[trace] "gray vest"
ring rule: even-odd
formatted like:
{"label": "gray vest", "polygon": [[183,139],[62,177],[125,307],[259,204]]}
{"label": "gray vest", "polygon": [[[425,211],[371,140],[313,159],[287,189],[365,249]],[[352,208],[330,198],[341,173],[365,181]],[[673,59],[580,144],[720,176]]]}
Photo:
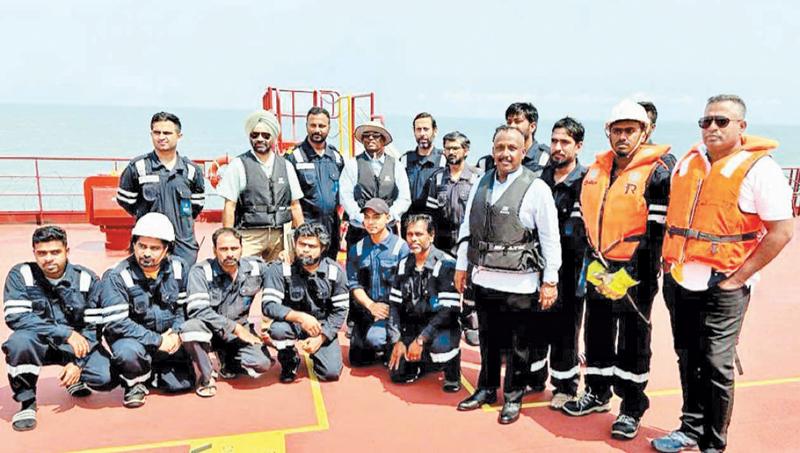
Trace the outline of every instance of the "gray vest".
{"label": "gray vest", "polygon": [[395,178],[395,159],[390,156],[386,155],[383,166],[379,175],[375,177],[369,158],[365,152],[356,157],[358,176],[358,182],[354,190],[354,199],[358,203],[359,207],[363,207],[366,202],[373,198],[380,198],[386,201],[390,207],[397,198],[399,193]]}
{"label": "gray vest", "polygon": [[245,188],[240,194],[236,205],[234,225],[238,229],[250,229],[272,227],[280,227],[291,221],[291,195],[285,158],[275,155],[275,159],[271,177],[267,178],[258,159],[250,152],[246,152],[238,156],[243,164],[247,183]]}
{"label": "gray vest", "polygon": [[538,245],[538,236],[536,230],[527,228],[522,223],[520,217],[520,209],[525,195],[531,184],[536,178],[535,174],[522,166],[522,172],[494,205],[490,205],[491,193],[495,179],[496,170],[491,170],[481,179],[472,204],[469,218],[470,226],[470,235],[468,245],[468,259],[471,264],[498,270],[521,272],[539,271],[544,267]]}

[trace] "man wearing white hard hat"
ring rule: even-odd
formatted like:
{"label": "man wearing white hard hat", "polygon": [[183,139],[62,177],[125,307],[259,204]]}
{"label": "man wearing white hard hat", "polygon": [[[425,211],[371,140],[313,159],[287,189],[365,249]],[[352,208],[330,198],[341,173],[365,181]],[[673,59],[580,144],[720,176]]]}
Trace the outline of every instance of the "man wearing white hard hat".
{"label": "man wearing white hard hat", "polygon": [[260,110],[249,115],[245,122],[245,128],[252,149],[241,154],[231,162],[221,181],[218,192],[225,200],[222,217],[222,226],[228,228],[235,228],[242,233],[242,256],[259,256],[267,261],[277,260],[288,244],[286,238],[290,233],[290,226],[297,227],[305,221],[299,200],[304,196],[294,168],[284,157],[279,155],[275,149],[280,131],[279,121],[271,111]]}
{"label": "man wearing white hard hat", "polygon": [[103,334],[112,351],[112,363],[119,372],[124,390],[123,405],[132,409],[143,405],[150,386],[172,392],[188,390],[194,386],[194,373],[188,356],[181,347],[180,332],[185,320],[186,276],[189,270],[183,260],[171,254],[175,240],[174,226],[164,214],[148,213],[139,219],[133,229],[130,249],[131,255],[104,274],[101,283],[101,296],[104,328]]}
{"label": "man wearing white hard hat", "polygon": [[650,405],[644,392],[649,378],[651,330],[649,320],[653,300],[658,290],[658,281],[666,208],[669,196],[669,182],[673,158],[668,154],[670,146],[646,144],[650,122],[644,107],[630,100],[623,100],[613,108],[605,126],[611,149],[597,155],[594,163],[589,167],[581,188],[580,205],[589,246],[584,264],[587,284],[585,337],[587,367],[585,373],[586,391],[580,398],[563,404],[563,411],[572,416],[609,411],[612,389],[622,400],[620,413],[611,428],[611,436],[620,439],[633,439],[637,434],[641,418]]}
{"label": "man wearing white hard hat", "polygon": [[364,145],[365,151],[352,159],[347,160],[340,181],[340,201],[349,217],[349,226],[346,238],[348,248],[367,235],[363,225],[364,216],[362,209],[367,201],[373,198],[383,199],[390,206],[390,229],[409,208],[411,201],[408,177],[402,163],[385,153],[386,146],[392,142],[392,137],[388,130],[378,121],[370,121],[357,127],[354,133],[355,138]]}

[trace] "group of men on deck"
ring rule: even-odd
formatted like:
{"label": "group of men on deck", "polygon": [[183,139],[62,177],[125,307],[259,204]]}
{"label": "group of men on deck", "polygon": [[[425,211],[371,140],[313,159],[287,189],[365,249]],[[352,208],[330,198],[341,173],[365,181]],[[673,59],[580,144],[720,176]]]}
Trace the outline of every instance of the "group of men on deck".
{"label": "group of men on deck", "polygon": [[[381,123],[371,120],[353,132],[365,152],[347,160],[327,141],[330,113],[316,106],[306,114],[307,138],[284,157],[275,150],[281,124],[270,111],[255,111],[244,123],[252,148],[231,161],[217,192],[225,199],[221,227],[212,234],[213,257],[198,262],[194,223],[206,200],[201,168],[176,152],[182,126],[177,116],[160,111],[150,121],[154,152],[133,159],[122,174],[116,200],[137,220],[131,235],[130,256],[98,277],[91,269],[69,262],[66,231],[56,225],[37,228],[32,237],[34,261],[14,265],[5,283],[4,316],[13,333],[3,345],[13,397],[22,405],[11,423],[19,431],[36,428],[36,382],[42,365],[61,364],[60,383],[76,398],[122,385],[124,406],[141,407],[151,387],[169,391],[194,390],[202,398],[216,395],[216,381],[244,374],[257,378],[273,364],[265,339],[277,350],[281,382],[294,382],[303,352],[309,355],[318,379],[338,380],[343,366],[338,334],[349,317],[349,362],[352,367],[384,363],[393,382],[411,383],[430,371],[444,371],[443,391],[461,391],[460,339],[480,347],[481,365],[476,391],[457,406],[466,412],[497,401],[503,357],[506,363],[500,424],[517,421],[525,394],[544,391],[549,374],[554,391],[549,406],[572,416],[609,411],[612,390],[623,400],[610,434],[619,439],[634,439],[649,402],[645,392],[650,368],[651,310],[663,272],[663,295],[669,310],[684,399],[680,428],[651,443],[658,452],[698,447],[708,452],[725,450],[733,400],[735,346],[756,274],[778,254],[793,235],[791,195],[780,168],[769,156],[778,143],[746,134],[745,103],[734,94],[710,97],[699,123],[703,140],[676,163],[669,146],[651,143],[657,113],[653,104],[623,100],[613,108],[604,128],[610,145],[587,169],[577,161],[586,130],[569,116],[554,123],[549,147],[534,140],[539,114],[531,103],[513,103],[506,111],[506,124],[495,129],[491,153],[473,167],[466,163],[471,141],[458,131],[444,135],[443,149],[435,148],[436,120],[422,112],[412,122],[417,147],[398,158],[385,152],[393,137]],[[340,205],[348,222],[346,267],[335,261],[340,247]],[[579,333],[585,330],[585,391],[579,395]],[[248,319],[253,301],[261,295],[261,333]]]}

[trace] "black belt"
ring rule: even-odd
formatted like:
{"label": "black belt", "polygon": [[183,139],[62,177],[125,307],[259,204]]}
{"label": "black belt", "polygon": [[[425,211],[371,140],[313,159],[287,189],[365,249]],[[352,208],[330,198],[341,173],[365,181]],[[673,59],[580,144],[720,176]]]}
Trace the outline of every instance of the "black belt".
{"label": "black belt", "polygon": [[697,230],[670,226],[667,231],[671,235],[677,235],[685,237],[689,239],[695,239],[723,243],[740,242],[757,239],[760,232],[751,232],[742,234],[728,235],[720,236],[702,232]]}

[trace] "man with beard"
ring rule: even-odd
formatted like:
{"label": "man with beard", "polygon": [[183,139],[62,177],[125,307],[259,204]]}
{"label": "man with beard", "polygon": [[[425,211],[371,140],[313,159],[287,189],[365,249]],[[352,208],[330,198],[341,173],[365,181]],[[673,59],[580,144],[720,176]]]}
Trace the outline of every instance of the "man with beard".
{"label": "man with beard", "polygon": [[534,304],[538,303],[541,309],[547,309],[556,301],[558,274],[561,258],[557,215],[550,189],[530,170],[521,165],[525,151],[523,134],[516,128],[504,125],[497,128],[493,138],[493,156],[496,164],[471,190],[464,221],[461,225],[455,286],[463,294],[467,279],[467,268],[471,266],[471,280],[474,288],[479,324],[481,367],[477,388],[473,395],[459,403],[458,410],[468,411],[496,401],[503,356],[507,357],[504,390],[505,401],[497,422],[508,425],[518,420],[527,379]]}
{"label": "man with beard", "polygon": [[293,263],[271,263],[267,271],[262,308],[264,315],[274,320],[269,328],[269,335],[278,351],[278,359],[281,364],[280,381],[284,383],[294,382],[300,362],[297,351],[303,351],[311,356],[316,376],[323,381],[338,381],[342,368],[342,357],[337,335],[346,317],[350,298],[346,277],[334,260],[323,255],[330,244],[329,235],[324,227],[317,223],[306,223],[294,231],[295,259]]}
{"label": "man with beard", "polygon": [[146,384],[170,392],[176,392],[191,389],[194,384],[194,375],[189,358],[181,348],[180,330],[185,320],[186,287],[184,275],[186,268],[181,258],[169,255],[176,237],[170,219],[159,213],[149,213],[138,220],[132,231],[131,246],[131,255],[103,275],[100,294],[103,310],[103,336],[111,348],[113,365],[119,371],[124,391],[124,407],[133,408],[142,406],[149,391]]}
{"label": "man with beard", "polygon": [[355,138],[364,145],[365,151],[352,159],[346,160],[340,183],[340,201],[349,217],[349,226],[346,237],[348,248],[352,246],[367,235],[364,225],[364,216],[362,209],[367,201],[373,198],[381,198],[389,207],[388,220],[390,229],[399,221],[410,205],[409,181],[403,166],[392,157],[385,154],[385,148],[392,140],[392,136],[382,124],[376,121],[371,121],[357,127],[354,133]]}
{"label": "man with beard", "polygon": [[389,316],[389,295],[400,261],[409,254],[408,245],[386,227],[389,220],[389,207],[385,201],[379,198],[374,198],[366,202],[362,210],[367,235],[349,248],[347,259],[347,271],[348,285],[354,302],[351,311],[351,319],[354,324],[350,343],[349,358],[352,367],[368,365],[387,352],[387,320]]}
{"label": "man with beard", "polygon": [[590,284],[586,296],[586,392],[580,399],[566,402],[562,408],[568,415],[577,416],[609,411],[612,388],[622,400],[619,415],[611,428],[612,438],[632,439],[637,435],[641,418],[650,405],[644,392],[649,378],[651,329],[649,321],[653,300],[657,293],[665,215],[669,194],[670,166],[665,158],[670,146],[645,144],[650,123],[645,110],[633,101],[623,100],[613,108],[606,124],[606,132],[612,149],[597,155],[584,178],[581,189],[580,202],[589,248],[587,255],[591,261],[586,268],[586,279]]}
{"label": "man with beard", "polygon": [[414,136],[417,145],[415,149],[407,151],[399,160],[405,165],[408,177],[411,197],[411,204],[406,215],[421,213],[434,213],[429,207],[427,201],[428,196],[427,191],[428,181],[437,170],[445,166],[446,162],[441,149],[434,147],[434,140],[438,130],[435,119],[428,112],[423,112],[416,115],[412,123]]}
{"label": "man with beard", "polygon": [[97,339],[97,328],[102,324],[103,312],[97,305],[98,278],[90,269],[68,262],[69,251],[66,232],[58,226],[45,226],[36,229],[31,237],[35,261],[18,264],[11,269],[5,283],[3,304],[6,324],[13,331],[1,348],[6,356],[8,379],[15,400],[21,404],[21,408],[12,418],[12,428],[17,431],[33,430],[36,426],[36,388],[41,367],[45,365],[63,365],[57,379],[72,397],[84,397],[92,394],[90,389],[107,390],[115,385],[112,380],[108,355]]}
{"label": "man with beard", "polygon": [[292,163],[296,171],[303,194],[300,203],[305,221],[321,223],[327,230],[332,242],[326,251],[326,256],[336,260],[339,249],[339,229],[340,221],[338,212],[339,180],[344,164],[344,160],[337,149],[326,142],[330,126],[330,115],[326,109],[319,107],[311,107],[306,116],[307,138],[286,155],[287,160]]}
{"label": "man with beard", "polygon": [[564,403],[574,398],[577,394],[579,379],[578,340],[583,312],[583,289],[579,283],[586,247],[585,231],[581,217],[579,201],[581,183],[587,169],[579,164],[577,157],[582,148],[585,130],[581,123],[567,116],[557,121],[552,128],[550,164],[544,171],[541,178],[551,188],[558,213],[562,264],[559,270],[559,298],[550,309],[536,314],[540,333],[535,335],[531,356],[531,387],[535,390],[544,390],[548,369],[548,346],[551,382],[555,390],[549,407],[560,410]]}
{"label": "man with beard", "polygon": [[150,126],[154,151],[131,160],[120,176],[116,199],[119,205],[138,220],[147,213],[158,212],[167,216],[175,227],[176,237],[174,255],[181,257],[188,266],[196,262],[199,246],[194,234],[194,220],[203,209],[205,200],[203,173],[199,166],[177,152],[178,141],[182,138],[181,123],[176,115],[160,111],[152,116]]}
{"label": "man with beard", "polygon": [[268,261],[276,260],[288,245],[285,237],[292,226],[298,226],[304,222],[303,212],[299,201],[303,195],[294,167],[274,150],[280,131],[280,124],[274,113],[261,109],[248,116],[245,123],[245,130],[249,137],[252,150],[241,154],[231,162],[217,190],[225,200],[222,217],[222,226],[228,228],[234,227],[242,232],[243,256],[259,256]]}
{"label": "man with beard", "polygon": [[240,373],[245,373],[255,379],[270,368],[271,360],[259,337],[252,333],[248,324],[248,317],[252,301],[262,289],[267,265],[257,258],[242,258],[241,234],[233,228],[220,228],[213,233],[212,238],[215,258],[205,260],[195,265],[188,274],[186,311],[188,319],[183,326],[181,336],[185,348],[191,357],[198,380],[196,392],[200,397],[213,397],[217,392],[209,351],[217,352],[222,369],[219,374],[226,378],[231,378]]}
{"label": "man with beard", "polygon": [[[438,249],[454,255],[456,254],[459,227],[463,221],[468,197],[472,186],[480,179],[482,172],[476,167],[469,165],[465,161],[470,149],[470,140],[463,134],[455,130],[443,137],[444,155],[447,160],[447,166],[437,171],[429,181],[427,207],[432,211],[437,231],[434,239],[434,243]],[[462,304],[461,321],[465,339],[472,346],[478,346],[478,321],[471,289],[469,284]]]}
{"label": "man with beard", "polygon": [[460,331],[458,321],[460,298],[454,287],[455,261],[448,255],[432,246],[434,231],[433,219],[428,214],[414,214],[407,217],[405,226],[407,243],[413,255],[401,260],[389,295],[390,311],[388,326],[389,342],[394,345],[388,365],[391,381],[401,383],[411,383],[427,372],[443,368],[445,376],[443,387],[444,392],[454,393],[460,391]]}
{"label": "man with beard", "polygon": [[[506,110],[505,115],[507,125],[515,128],[521,132],[525,139],[525,149],[527,150],[523,159],[522,165],[534,172],[535,176],[540,176],[549,161],[550,150],[547,144],[539,143],[535,140],[535,134],[539,117],[537,108],[532,104],[525,102],[512,103]],[[491,154],[480,158],[476,166],[485,173],[496,165]]]}
{"label": "man with beard", "polygon": [[683,400],[680,429],[652,441],[652,446],[660,452],[674,452],[698,447],[704,452],[717,452],[725,450],[734,401],[734,364],[739,336],[750,299],[752,286],[758,279],[757,272],[772,261],[791,240],[795,226],[791,206],[791,190],[778,163],[770,156],[778,145],[776,141],[747,134],[746,107],[744,101],[737,95],[717,95],[708,99],[703,117],[698,120],[703,143],[694,147],[681,159],[672,178],[670,200],[666,216],[666,235],[663,246],[665,269],[663,293],[670,315],[675,350],[678,360]]}

